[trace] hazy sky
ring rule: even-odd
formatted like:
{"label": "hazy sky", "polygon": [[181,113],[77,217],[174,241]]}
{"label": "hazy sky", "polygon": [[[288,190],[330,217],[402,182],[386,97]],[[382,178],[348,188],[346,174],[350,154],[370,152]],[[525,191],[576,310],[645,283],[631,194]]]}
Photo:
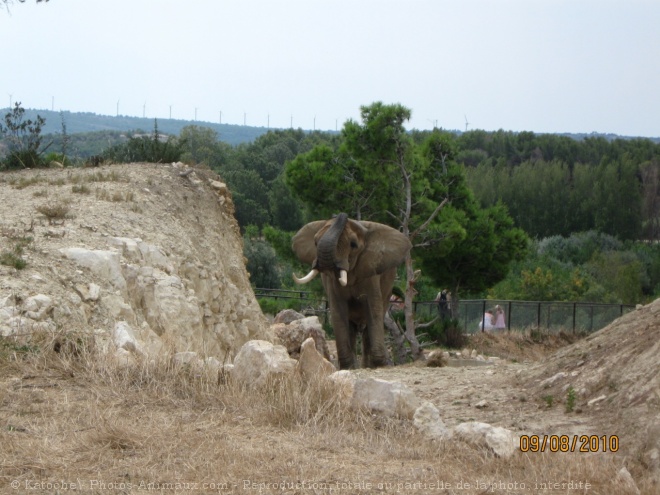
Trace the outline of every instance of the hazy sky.
{"label": "hazy sky", "polygon": [[20,100],[24,107],[99,113],[137,116],[191,119],[218,122],[222,111],[222,123],[277,127],[296,127],[334,130],[349,118],[359,119],[359,107],[375,101],[403,104],[414,112],[408,128],[465,129],[466,117],[471,129],[547,132],[598,132],[632,136],[660,137],[660,0],[364,0],[51,0],[44,5],[29,1],[0,10],[0,43],[3,48],[0,75],[0,108]]}

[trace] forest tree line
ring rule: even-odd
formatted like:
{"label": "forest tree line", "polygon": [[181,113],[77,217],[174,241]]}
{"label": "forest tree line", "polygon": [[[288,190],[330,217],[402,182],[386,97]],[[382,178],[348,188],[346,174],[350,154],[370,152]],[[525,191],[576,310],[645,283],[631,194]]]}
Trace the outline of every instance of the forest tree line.
{"label": "forest tree line", "polygon": [[[459,134],[437,130],[432,131],[413,131],[408,133],[410,140],[419,146],[434,133],[452,150],[452,162],[458,164],[470,190],[482,208],[503,207],[513,220],[513,225],[526,233],[530,240],[525,257],[512,263],[507,277],[487,289],[468,291],[466,295],[541,300],[582,300],[633,303],[660,296],[660,146],[649,139],[606,139],[602,137],[587,137],[581,140],[559,135],[476,130]],[[230,145],[213,129],[194,125],[183,128],[178,136],[162,136],[155,121],[154,132],[135,134],[122,143],[105,136],[109,145],[102,153],[104,160],[118,162],[148,161],[202,163],[217,171],[230,186],[236,207],[236,217],[246,237],[246,250],[254,250],[251,273],[256,286],[282,287],[289,285],[292,259],[285,260],[286,237],[280,234],[294,232],[307,221],[318,218],[320,210],[293,193],[286,177],[287,166],[302,155],[323,150],[337,157],[345,142],[345,133],[308,132],[298,129],[269,131],[248,143]],[[51,144],[48,154],[33,153],[45,164],[54,159],[73,166],[81,162],[66,148],[74,135],[68,136],[63,122],[63,130]],[[420,299],[432,298],[442,282],[423,278],[417,287]],[[10,168],[12,148],[7,143],[9,121],[5,121],[3,136],[5,145],[0,168]],[[279,241],[279,263],[258,261],[273,255]],[[612,285],[612,275],[623,282]]]}

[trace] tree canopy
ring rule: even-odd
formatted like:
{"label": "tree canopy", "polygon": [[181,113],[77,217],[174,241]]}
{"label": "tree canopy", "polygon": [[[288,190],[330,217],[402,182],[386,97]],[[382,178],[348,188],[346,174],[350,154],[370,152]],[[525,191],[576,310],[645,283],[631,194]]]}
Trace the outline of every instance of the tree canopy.
{"label": "tree canopy", "polygon": [[503,205],[482,210],[467,186],[462,168],[455,160],[455,150],[450,137],[438,131],[428,135],[418,144],[403,126],[410,119],[411,111],[399,104],[389,105],[377,102],[361,108],[361,122],[349,121],[344,125],[338,146],[320,145],[306,153],[299,155],[286,166],[286,182],[292,190],[311,212],[326,217],[333,213],[346,212],[354,218],[382,222],[400,230],[412,241],[413,251],[406,260],[405,309],[406,337],[411,344],[413,358],[419,353],[414,337],[415,324],[412,303],[418,274],[413,268],[413,257],[439,285],[450,285],[458,304],[458,291],[466,287],[472,290],[483,290],[503,278],[511,261],[521,256],[526,246],[526,236],[522,230],[515,228]]}

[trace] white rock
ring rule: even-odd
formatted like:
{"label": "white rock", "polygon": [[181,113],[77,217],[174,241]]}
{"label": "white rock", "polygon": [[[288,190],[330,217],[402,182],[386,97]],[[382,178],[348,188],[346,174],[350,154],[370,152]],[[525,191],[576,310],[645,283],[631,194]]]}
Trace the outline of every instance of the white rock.
{"label": "white rock", "polygon": [[451,430],[446,427],[440,416],[438,409],[430,402],[426,402],[415,410],[413,418],[413,424],[422,434],[433,439],[439,440],[443,440],[451,438],[452,434]]}
{"label": "white rock", "polygon": [[116,247],[120,249],[123,256],[130,260],[136,261],[141,259],[141,253],[138,247],[138,242],[140,242],[140,239],[136,239],[121,237],[109,237],[108,242],[111,246]]}
{"label": "white rock", "polygon": [[173,274],[175,270],[173,264],[165,254],[156,246],[143,242],[138,242],[138,248],[142,256],[143,263],[146,265],[161,269],[168,274]]}
{"label": "white rock", "polygon": [[488,407],[488,402],[485,400],[481,400],[475,404],[475,407],[479,409],[483,409]]}
{"label": "white rock", "polygon": [[126,350],[127,351],[135,353],[140,353],[140,346],[136,339],[132,328],[126,321],[120,321],[115,324],[113,332],[113,340],[117,348]]}
{"label": "white rock", "polygon": [[335,372],[336,368],[318,352],[315,342],[313,337],[309,337],[302,343],[299,360],[297,366],[297,372],[306,380],[325,377]]}
{"label": "white rock", "polygon": [[355,383],[352,404],[354,408],[364,408],[378,414],[395,417],[401,417],[411,419],[414,415],[415,411],[422,403],[407,386],[399,382],[391,382],[379,379],[368,378],[366,379],[357,379]]}
{"label": "white rock", "polygon": [[602,395],[600,396],[590,400],[587,402],[587,406],[591,407],[592,406],[596,405],[606,399],[607,397],[606,395]]}
{"label": "white rock", "polygon": [[90,250],[82,248],[72,247],[70,248],[63,248],[59,251],[66,257],[72,260],[79,265],[88,269],[97,276],[110,283],[114,288],[119,290],[123,293],[127,292],[126,281],[123,276],[120,263],[120,254],[114,251],[100,250]]}
{"label": "white rock", "polygon": [[355,383],[357,379],[354,374],[347,370],[334,371],[335,372],[328,376],[328,379],[332,381],[335,385],[338,397],[344,402],[351,402],[354,392]]}
{"label": "white rock", "polygon": [[219,194],[226,195],[227,193],[227,187],[225,183],[218,181],[213,180],[209,180],[209,181],[211,188],[218,192]]}
{"label": "white rock", "polygon": [[238,383],[245,386],[262,386],[268,384],[270,380],[278,378],[290,373],[295,369],[297,362],[289,356],[286,349],[282,346],[273,344],[269,342],[260,340],[253,340],[245,343],[241,348],[234,360],[234,367],[233,376]]}
{"label": "white rock", "polygon": [[509,430],[499,427],[495,427],[487,423],[475,422],[467,422],[457,425],[453,430],[454,436],[462,440],[479,446],[486,447],[491,450],[497,455],[504,458],[510,458],[519,446],[519,437]]}
{"label": "white rock", "polygon": [[556,382],[565,378],[569,376],[567,372],[559,372],[554,375],[553,376],[542,381],[541,380],[540,386],[545,388],[551,386]]}
{"label": "white rock", "polygon": [[101,287],[94,283],[90,283],[88,284],[77,284],[74,288],[82,300],[86,302],[92,301],[96,302],[100,296]]}
{"label": "white rock", "polygon": [[25,316],[35,321],[42,321],[48,316],[48,312],[53,308],[53,302],[50,297],[43,294],[38,294],[27,299],[24,304]]}

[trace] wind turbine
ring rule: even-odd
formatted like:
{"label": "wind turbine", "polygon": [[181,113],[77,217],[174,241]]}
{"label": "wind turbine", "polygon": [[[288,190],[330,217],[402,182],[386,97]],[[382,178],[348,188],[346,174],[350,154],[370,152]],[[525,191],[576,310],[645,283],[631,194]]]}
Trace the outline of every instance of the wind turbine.
{"label": "wind turbine", "polygon": [[465,132],[469,131],[468,130],[468,127],[469,123],[465,114],[464,113],[465,123]]}

